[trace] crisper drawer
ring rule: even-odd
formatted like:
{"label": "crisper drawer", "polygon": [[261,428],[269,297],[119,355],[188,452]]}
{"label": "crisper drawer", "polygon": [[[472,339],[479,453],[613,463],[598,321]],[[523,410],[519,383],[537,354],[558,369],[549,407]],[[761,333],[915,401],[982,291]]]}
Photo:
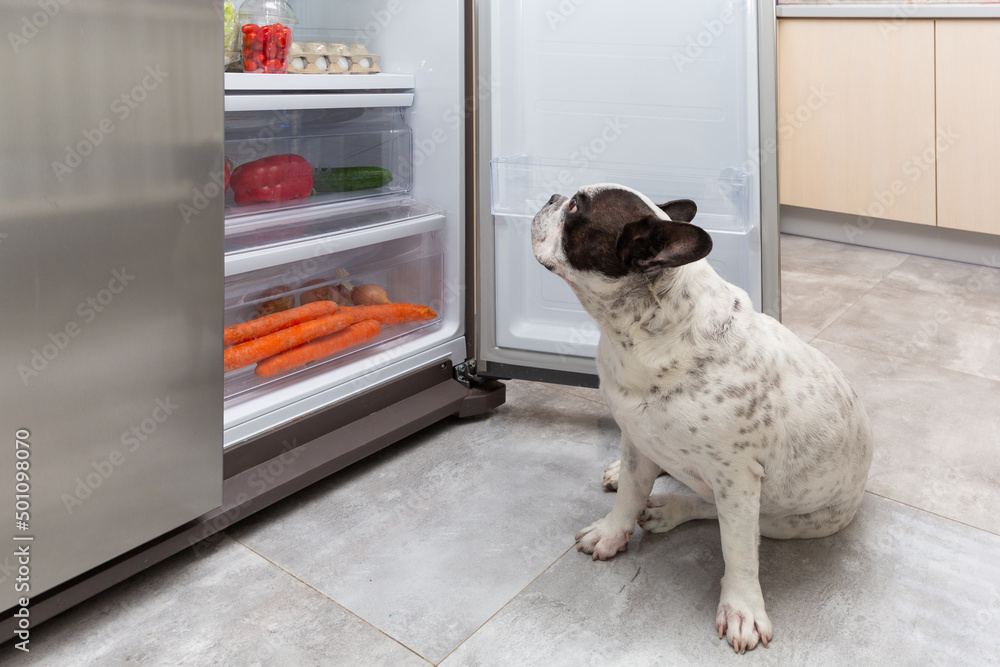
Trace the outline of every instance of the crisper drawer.
{"label": "crisper drawer", "polygon": [[[257,97],[252,95],[227,95],[225,119],[225,156],[232,169],[230,187],[226,194],[226,224],[249,214],[387,194],[408,192],[411,187],[411,131],[404,119],[405,104],[412,100],[412,94],[359,95],[349,94]],[[325,108],[284,108],[302,106],[306,103]],[[265,102],[275,108],[256,109]],[[294,103],[300,96],[303,104]]]}
{"label": "crisper drawer", "polygon": [[[370,284],[382,286],[392,302],[428,306],[438,311],[437,317],[429,320],[383,326],[377,337],[294,369],[268,377],[257,377],[254,363],[225,373],[224,394],[227,401],[253,393],[267,392],[272,384],[283,387],[308,375],[335,369],[340,365],[370,358],[373,371],[381,361],[377,351],[391,341],[438,325],[441,320],[443,255],[435,233],[444,226],[444,215],[432,214],[398,222],[381,230],[368,229],[362,236],[317,234],[314,238],[288,245],[279,243],[252,249],[226,252],[227,274],[225,289],[225,326],[229,326],[318,300],[333,300],[344,306],[351,306],[351,289]],[[248,267],[259,267],[234,273],[233,267]],[[248,262],[247,254],[256,256]]]}

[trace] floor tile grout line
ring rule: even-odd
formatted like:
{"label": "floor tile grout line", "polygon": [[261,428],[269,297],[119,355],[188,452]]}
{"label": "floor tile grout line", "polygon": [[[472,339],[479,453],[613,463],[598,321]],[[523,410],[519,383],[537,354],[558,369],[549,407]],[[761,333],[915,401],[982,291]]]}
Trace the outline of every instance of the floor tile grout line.
{"label": "floor tile grout line", "polygon": [[816,339],[832,326],[863,299],[867,296],[886,280],[889,276],[912,256],[907,254],[900,263],[896,265],[893,269],[885,274],[846,308],[842,311],[824,327],[814,335],[810,341]]}
{"label": "floor tile grout line", "polygon": [[435,664],[440,665],[463,646],[467,642],[475,636],[479,631],[530,587],[541,577],[547,572],[560,560],[576,546],[576,541],[557,557],[544,569],[506,602],[478,627],[474,630],[443,658],[440,662]]}
{"label": "floor tile grout line", "polygon": [[972,373],[965,371],[938,365],[924,361],[907,358],[877,350],[872,350],[868,348],[853,344],[830,339],[821,338],[817,335],[807,343],[811,344],[816,341],[850,348],[871,354],[880,355],[891,359],[895,359],[905,363],[930,369],[944,371],[952,373],[957,373],[967,377],[975,378],[992,382],[1000,382],[1000,379]]}
{"label": "floor tile grout line", "polygon": [[243,547],[310,589],[328,600],[348,614],[365,624],[430,665],[436,664],[399,640],[384,631],[346,607],[322,591],[318,589],[283,567],[269,558],[230,535],[226,532],[222,532],[224,536]]}
{"label": "floor tile grout line", "polygon": [[1000,533],[984,528],[970,524],[964,521],[935,512],[876,492],[868,489],[864,491],[872,495],[927,514],[964,526],[983,533],[1000,537]]}
{"label": "floor tile grout line", "polygon": [[878,350],[873,350],[862,346],[820,337],[851,309],[880,285],[905,263],[909,259],[915,256],[911,254],[907,254],[904,260],[881,278],[869,289],[839,314],[828,324],[810,338],[806,343],[811,344],[816,341],[838,344],[871,353],[879,354],[910,363],[926,367],[960,373],[964,375],[989,380],[1000,381],[996,379],[962,370],[950,368],[927,362],[910,359]]}
{"label": "floor tile grout line", "polygon": [[551,384],[547,383],[547,386],[557,390],[561,392],[570,396],[581,399],[600,404],[601,405],[605,405],[604,401],[599,401],[588,397],[577,394],[562,388],[563,387],[559,385]]}

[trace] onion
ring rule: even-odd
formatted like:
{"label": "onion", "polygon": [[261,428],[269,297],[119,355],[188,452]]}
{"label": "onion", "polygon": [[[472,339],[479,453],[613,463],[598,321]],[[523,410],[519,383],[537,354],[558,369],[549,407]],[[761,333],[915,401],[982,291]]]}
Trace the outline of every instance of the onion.
{"label": "onion", "polygon": [[391,303],[384,288],[374,284],[366,284],[358,287],[353,290],[351,294],[351,298],[354,304],[359,306],[382,305]]}

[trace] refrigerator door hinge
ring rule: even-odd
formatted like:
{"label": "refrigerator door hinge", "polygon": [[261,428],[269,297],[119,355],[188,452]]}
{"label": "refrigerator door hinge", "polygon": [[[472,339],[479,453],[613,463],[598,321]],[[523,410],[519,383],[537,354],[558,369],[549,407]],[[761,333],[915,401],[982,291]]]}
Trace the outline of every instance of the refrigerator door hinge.
{"label": "refrigerator door hinge", "polygon": [[453,369],[455,379],[466,387],[470,387],[477,383],[476,376],[477,363],[475,359],[471,359],[459,364],[455,365]]}

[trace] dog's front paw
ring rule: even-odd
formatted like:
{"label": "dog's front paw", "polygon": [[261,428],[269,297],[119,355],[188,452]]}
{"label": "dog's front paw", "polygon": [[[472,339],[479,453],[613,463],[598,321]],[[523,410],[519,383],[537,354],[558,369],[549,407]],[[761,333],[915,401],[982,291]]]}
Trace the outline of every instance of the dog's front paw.
{"label": "dog's front paw", "polygon": [[606,517],[580,531],[575,537],[578,551],[593,555],[593,559],[607,560],[620,552],[625,551],[631,536],[632,526],[626,527],[616,526]]}
{"label": "dog's front paw", "polygon": [[736,595],[728,595],[724,590],[717,612],[717,629],[720,640],[724,635],[736,652],[743,653],[756,647],[759,642],[767,647],[773,636],[773,627],[765,612],[762,598],[753,601],[752,596],[741,597]]}
{"label": "dog's front paw", "polygon": [[602,482],[603,486],[613,490],[617,490],[619,481],[620,459],[611,464],[604,472]]}

